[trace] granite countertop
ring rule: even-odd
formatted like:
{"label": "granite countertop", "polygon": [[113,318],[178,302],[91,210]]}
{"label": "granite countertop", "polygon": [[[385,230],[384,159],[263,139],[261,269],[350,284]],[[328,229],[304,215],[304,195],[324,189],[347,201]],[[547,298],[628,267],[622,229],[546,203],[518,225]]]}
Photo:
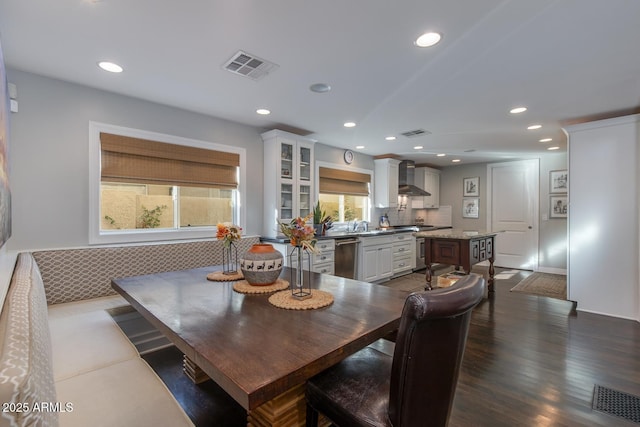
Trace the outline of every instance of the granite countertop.
{"label": "granite countertop", "polygon": [[[339,239],[353,237],[368,237],[381,236],[402,233],[414,233],[417,237],[421,233],[441,231],[445,230],[449,231],[451,227],[442,227],[434,226],[432,230],[427,231],[417,232],[416,227],[379,229],[361,232],[329,232],[323,236],[318,236],[317,240],[332,239]],[[282,237],[266,237],[262,236],[260,241],[268,243],[290,243],[289,239]]]}
{"label": "granite countertop", "polygon": [[414,233],[417,238],[424,237],[435,237],[439,238],[462,239],[471,239],[492,236],[496,235],[499,232],[491,232],[483,230],[479,230],[477,231],[473,230],[451,229],[442,229],[440,230],[422,231]]}
{"label": "granite countertop", "polygon": [[[381,236],[402,233],[415,232],[415,230],[395,230],[390,229],[386,230],[375,230],[363,232],[336,232],[327,234],[323,236],[318,236],[316,240],[341,239],[355,237],[355,238],[362,237],[366,237]],[[285,237],[267,237],[261,236],[260,241],[268,243],[290,243],[289,239]]]}

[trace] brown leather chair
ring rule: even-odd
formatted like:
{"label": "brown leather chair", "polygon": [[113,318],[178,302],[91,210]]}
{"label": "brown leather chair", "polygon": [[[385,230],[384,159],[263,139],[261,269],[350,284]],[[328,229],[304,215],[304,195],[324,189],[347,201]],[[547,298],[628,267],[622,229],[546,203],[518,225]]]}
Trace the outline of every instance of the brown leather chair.
{"label": "brown leather chair", "polygon": [[391,426],[395,427],[418,426],[446,426],[450,414],[466,342],[472,309],[484,298],[485,282],[481,276],[473,274],[464,277],[450,287],[410,294],[405,303],[392,357],[371,347],[367,347],[309,380],[306,388],[307,410],[307,426],[317,426],[318,412],[323,414],[338,426]]}

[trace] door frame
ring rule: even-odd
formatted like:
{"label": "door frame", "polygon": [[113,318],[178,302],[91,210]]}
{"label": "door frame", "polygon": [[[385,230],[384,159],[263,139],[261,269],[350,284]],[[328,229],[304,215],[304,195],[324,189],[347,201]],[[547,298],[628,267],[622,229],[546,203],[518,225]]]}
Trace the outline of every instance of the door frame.
{"label": "door frame", "polygon": [[540,158],[531,159],[487,164],[487,230],[492,231],[492,219],[493,199],[492,201],[493,190],[492,173],[494,168],[503,167],[510,164],[513,165],[519,164],[524,165],[531,165],[534,171],[534,176],[529,184],[531,184],[533,201],[532,225],[533,229],[533,244],[535,251],[535,259],[532,266],[532,271],[539,271],[539,265],[540,248],[539,243],[539,227],[540,205],[539,201],[540,195]]}

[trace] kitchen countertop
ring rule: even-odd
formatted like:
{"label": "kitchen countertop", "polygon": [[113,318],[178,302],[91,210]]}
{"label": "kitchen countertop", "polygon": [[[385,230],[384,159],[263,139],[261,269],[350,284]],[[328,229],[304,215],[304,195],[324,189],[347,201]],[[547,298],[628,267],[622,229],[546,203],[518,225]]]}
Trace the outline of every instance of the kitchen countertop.
{"label": "kitchen countertop", "polygon": [[[418,231],[419,228],[424,228],[427,226],[404,226],[397,228],[379,229],[361,232],[329,232],[323,236],[318,236],[317,240],[330,239],[339,239],[353,237],[368,237],[413,232],[417,236],[421,233],[438,231],[444,229],[449,229],[452,227],[444,227],[434,226],[427,231]],[[261,237],[261,242],[272,243],[289,243],[289,239],[282,237]]]}
{"label": "kitchen countertop", "polygon": [[476,231],[472,230],[453,229],[449,229],[445,230],[441,229],[440,230],[424,231],[415,232],[415,236],[419,238],[424,237],[448,238],[453,239],[470,239],[486,237],[491,236],[498,234],[498,232],[492,232],[481,230]]}

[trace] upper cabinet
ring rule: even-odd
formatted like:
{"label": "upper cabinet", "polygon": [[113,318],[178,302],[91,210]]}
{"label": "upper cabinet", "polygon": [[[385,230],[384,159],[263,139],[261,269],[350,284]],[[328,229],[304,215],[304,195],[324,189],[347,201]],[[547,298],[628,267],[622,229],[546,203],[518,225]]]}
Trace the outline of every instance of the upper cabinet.
{"label": "upper cabinet", "polygon": [[374,194],[374,203],[376,208],[380,208],[397,207],[398,202],[399,172],[399,160],[388,158],[383,159],[375,159],[374,178],[375,185]]}
{"label": "upper cabinet", "polygon": [[439,208],[440,170],[426,167],[420,167],[415,169],[415,184],[431,194],[431,196],[417,197],[412,197],[411,203],[411,207],[415,209],[434,208]]}
{"label": "upper cabinet", "polygon": [[279,130],[274,130],[261,134],[264,142],[264,178],[263,189],[264,201],[263,236],[274,237],[280,234],[277,221],[288,222],[293,218],[306,216],[313,210],[314,198],[312,192],[314,188],[313,163],[314,157],[314,143],[300,136]]}

